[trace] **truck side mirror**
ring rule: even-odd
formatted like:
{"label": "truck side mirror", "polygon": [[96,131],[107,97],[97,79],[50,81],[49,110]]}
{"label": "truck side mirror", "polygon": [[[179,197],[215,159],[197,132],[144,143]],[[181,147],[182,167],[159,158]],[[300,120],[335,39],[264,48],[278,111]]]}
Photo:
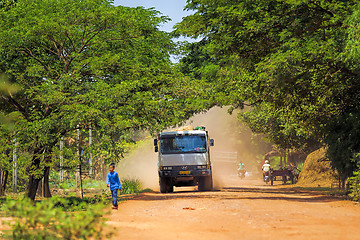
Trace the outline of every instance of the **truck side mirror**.
{"label": "truck side mirror", "polygon": [[210,139],[210,146],[214,146],[214,139]]}
{"label": "truck side mirror", "polygon": [[155,152],[159,152],[157,151],[159,150],[157,144],[155,147]]}
{"label": "truck side mirror", "polygon": [[154,139],[154,146],[157,146],[158,144],[158,140],[156,139]]}

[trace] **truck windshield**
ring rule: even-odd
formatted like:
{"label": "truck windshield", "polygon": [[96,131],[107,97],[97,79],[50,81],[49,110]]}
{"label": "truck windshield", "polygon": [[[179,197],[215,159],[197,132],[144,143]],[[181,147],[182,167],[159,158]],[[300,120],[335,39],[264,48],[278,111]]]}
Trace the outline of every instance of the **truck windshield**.
{"label": "truck windshield", "polygon": [[161,153],[167,154],[180,153],[205,153],[206,151],[206,136],[204,135],[170,135],[168,136],[162,136],[160,140],[160,149]]}

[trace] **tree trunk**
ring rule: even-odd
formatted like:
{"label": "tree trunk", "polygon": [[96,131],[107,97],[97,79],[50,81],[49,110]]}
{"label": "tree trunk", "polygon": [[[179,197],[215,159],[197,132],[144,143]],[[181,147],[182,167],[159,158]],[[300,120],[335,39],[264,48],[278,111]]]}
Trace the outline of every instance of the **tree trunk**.
{"label": "tree trunk", "polygon": [[43,186],[43,197],[50,198],[52,197],[49,185],[49,181],[50,167],[45,167],[44,174],[44,180],[42,188]]}
{"label": "tree trunk", "polygon": [[5,172],[0,170],[0,196],[3,196],[5,191],[4,192],[3,188],[4,182],[3,184],[4,176]]}
{"label": "tree trunk", "polygon": [[28,191],[27,195],[31,200],[35,200],[36,194],[38,187],[39,183],[41,179],[36,178],[32,175],[30,175],[29,182]]}
{"label": "tree trunk", "polygon": [[40,179],[36,193],[37,198],[38,197],[42,197],[43,195],[43,179]]}
{"label": "tree trunk", "polygon": [[4,175],[3,184],[2,182],[2,187],[3,193],[5,193],[7,184],[7,181],[9,173],[8,171],[5,171]]}
{"label": "tree trunk", "polygon": [[7,170],[5,171],[0,171],[0,196],[3,196],[5,194],[7,182],[8,176],[8,172]]}
{"label": "tree trunk", "polygon": [[27,196],[29,198],[32,200],[35,200],[36,195],[39,184],[39,183],[41,180],[42,176],[38,176],[40,175],[35,173],[42,170],[40,170],[40,164],[41,160],[40,153],[43,152],[43,149],[39,148],[35,150],[30,168],[31,171],[34,171],[34,173],[30,172],[29,177],[29,182]]}
{"label": "tree trunk", "polygon": [[5,175],[3,185],[3,190],[5,194],[7,183],[7,181],[9,173],[8,171],[5,171]]}
{"label": "tree trunk", "polygon": [[4,195],[3,186],[3,179],[4,171],[1,171],[0,169],[0,196],[3,196]]}

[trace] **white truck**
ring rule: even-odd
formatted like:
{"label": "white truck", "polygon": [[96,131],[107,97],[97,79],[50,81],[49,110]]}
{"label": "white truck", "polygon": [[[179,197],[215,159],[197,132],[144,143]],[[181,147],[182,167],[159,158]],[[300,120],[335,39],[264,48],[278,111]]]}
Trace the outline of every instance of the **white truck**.
{"label": "white truck", "polygon": [[173,192],[174,186],[178,187],[185,186],[198,186],[198,191],[207,191],[212,190],[213,185],[212,180],[212,170],[210,158],[210,146],[214,146],[214,140],[209,138],[208,133],[205,129],[205,127],[196,127],[191,130],[162,132],[158,135],[157,139],[154,139],[155,152],[158,152],[158,168],[160,191],[162,193],[169,193]]}

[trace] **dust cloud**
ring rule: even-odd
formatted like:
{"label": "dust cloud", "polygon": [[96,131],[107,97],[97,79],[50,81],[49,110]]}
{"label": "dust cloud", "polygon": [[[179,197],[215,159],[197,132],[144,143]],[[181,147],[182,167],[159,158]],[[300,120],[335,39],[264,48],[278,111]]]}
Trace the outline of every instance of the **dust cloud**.
{"label": "dust cloud", "polygon": [[[265,143],[260,136],[254,136],[248,128],[244,126],[238,121],[236,111],[231,115],[228,114],[228,107],[215,107],[204,113],[195,115],[187,121],[184,125],[201,126],[205,126],[209,133],[210,138],[214,139],[216,145],[211,148],[211,159],[212,163],[214,187],[219,188],[224,187],[230,177],[235,177],[237,173],[237,161],[243,162],[247,171],[252,175],[256,175],[259,169],[259,165],[261,161],[263,154],[271,150],[271,145]],[[159,190],[157,167],[157,153],[154,152],[153,139],[149,137],[135,149],[132,153],[127,155],[117,166],[117,170],[121,178],[137,178],[142,182],[144,188],[150,188],[154,190]]]}
{"label": "dust cloud", "polygon": [[211,157],[213,173],[213,180],[215,189],[218,189],[226,185],[230,179],[236,179],[237,171],[237,162],[243,162],[247,171],[249,172],[250,177],[258,177],[261,162],[264,154],[271,150],[271,145],[264,142],[261,136],[254,135],[250,129],[242,124],[237,117],[239,111],[234,111],[231,115],[228,113],[229,107],[214,107],[207,112],[202,114],[197,114],[186,123],[195,126],[205,126],[209,133],[210,138],[213,138],[215,142],[215,146],[211,148]]}
{"label": "dust cloud", "polygon": [[152,138],[148,137],[133,150],[130,154],[126,155],[124,159],[119,163],[117,165],[117,171],[120,177],[121,178],[125,178],[138,179],[142,182],[143,188],[149,188],[155,190],[159,190],[158,175],[158,169],[157,165],[158,161],[158,155],[154,151],[153,142]]}

